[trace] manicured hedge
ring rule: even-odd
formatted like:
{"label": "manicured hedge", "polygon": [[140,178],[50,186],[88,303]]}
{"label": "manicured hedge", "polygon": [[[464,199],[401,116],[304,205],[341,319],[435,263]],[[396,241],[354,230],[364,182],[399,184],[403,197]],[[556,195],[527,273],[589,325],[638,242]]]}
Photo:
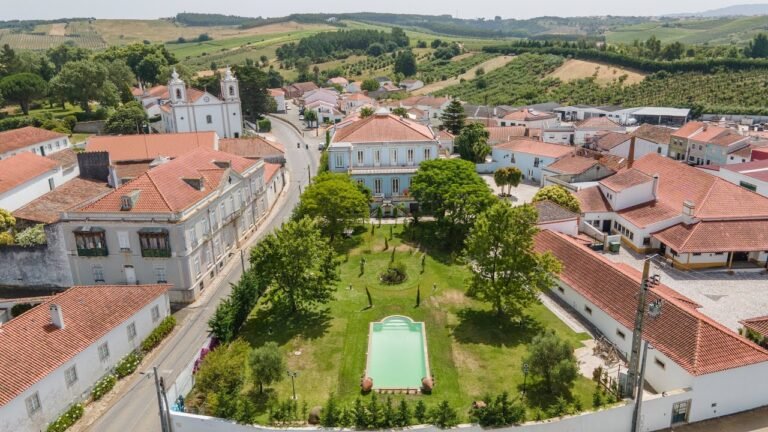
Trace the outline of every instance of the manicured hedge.
{"label": "manicured hedge", "polygon": [[150,351],[160,344],[161,341],[172,331],[176,324],[175,316],[169,315],[152,331],[142,343],[141,346],[142,351],[146,353]]}

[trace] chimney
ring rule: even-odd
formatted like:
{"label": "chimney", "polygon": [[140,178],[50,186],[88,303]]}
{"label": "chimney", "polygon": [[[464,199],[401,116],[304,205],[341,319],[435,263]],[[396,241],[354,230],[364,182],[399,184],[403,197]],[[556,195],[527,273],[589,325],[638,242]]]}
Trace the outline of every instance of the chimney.
{"label": "chimney", "polygon": [[653,178],[653,194],[654,200],[657,200],[658,198],[659,178],[659,175],[654,173]]}
{"label": "chimney", "polygon": [[705,123],[703,126],[703,131],[707,131],[708,127],[708,123]]}
{"label": "chimney", "polygon": [[635,147],[636,137],[632,135],[630,142],[629,153],[628,155],[627,168],[632,168],[633,166],[634,159],[635,155]]}
{"label": "chimney", "polygon": [[183,178],[182,180],[195,189],[199,191],[201,191],[204,189],[204,185],[203,178],[201,177],[199,178]]}
{"label": "chimney", "polygon": [[683,222],[688,225],[694,224],[695,203],[689,200],[685,200],[683,204],[683,209],[682,213],[683,215]]}
{"label": "chimney", "polygon": [[58,305],[54,304],[50,304],[49,308],[51,317],[51,321],[54,326],[60,329],[64,329],[65,327],[62,308]]}

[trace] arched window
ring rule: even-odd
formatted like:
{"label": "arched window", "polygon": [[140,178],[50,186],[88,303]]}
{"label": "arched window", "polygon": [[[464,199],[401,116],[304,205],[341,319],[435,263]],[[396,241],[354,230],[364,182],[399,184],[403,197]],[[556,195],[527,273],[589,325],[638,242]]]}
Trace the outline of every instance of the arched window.
{"label": "arched window", "polygon": [[182,99],[182,94],[180,89],[176,89],[176,98],[178,99]]}
{"label": "arched window", "polygon": [[234,96],[235,94],[234,88],[235,87],[231,86],[229,88],[229,94],[230,96]]}

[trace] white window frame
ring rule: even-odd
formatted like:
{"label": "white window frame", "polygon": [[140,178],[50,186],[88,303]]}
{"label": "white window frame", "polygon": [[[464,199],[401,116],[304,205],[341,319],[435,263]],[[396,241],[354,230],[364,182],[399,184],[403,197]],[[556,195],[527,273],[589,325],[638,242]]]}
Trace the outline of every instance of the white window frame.
{"label": "white window frame", "polygon": [[130,252],[131,250],[129,233],[126,231],[117,231],[117,236],[120,250]]}
{"label": "white window frame", "polygon": [[381,163],[381,151],[379,150],[375,150],[374,153],[374,165],[378,165],[377,166]]}
{"label": "white window frame", "polygon": [[364,154],[363,150],[358,150],[357,153],[357,165],[360,166],[364,164]]}
{"label": "white window frame", "polygon": [[407,150],[407,163],[411,164],[414,163],[414,149],[410,148],[408,149]]}
{"label": "white window frame", "polygon": [[78,381],[78,377],[76,367],[76,365],[72,365],[72,366],[66,369],[64,374],[65,376],[65,382],[68,388],[69,387],[70,387]]}
{"label": "white window frame", "polygon": [[109,342],[104,342],[98,346],[98,350],[99,360],[103,362],[108,360],[110,355],[108,343]]}
{"label": "white window frame", "polygon": [[168,278],[167,277],[167,269],[165,265],[155,265],[153,269],[154,273],[157,283],[167,283]]}
{"label": "white window frame", "polygon": [[424,151],[424,160],[431,160],[431,148],[425,148]]}
{"label": "white window frame", "polygon": [[104,271],[103,266],[98,264],[97,265],[93,265],[91,269],[94,280],[94,283],[103,283],[105,282]]}
{"label": "white window frame", "polygon": [[400,191],[400,179],[396,177],[391,178],[392,194],[395,195],[399,195]]}
{"label": "white window frame", "polygon": [[137,333],[136,329],[135,322],[131,322],[126,328],[129,342],[130,341],[132,340],[136,337]]}
{"label": "white window frame", "polygon": [[374,192],[372,192],[376,194],[380,194],[382,193],[382,189],[383,183],[381,178],[375,178],[374,181]]}
{"label": "white window frame", "polygon": [[201,267],[201,265],[199,255],[195,255],[193,259],[193,271],[195,272],[195,276],[199,278],[202,272]]}
{"label": "white window frame", "polygon": [[334,164],[335,168],[342,168],[344,167],[344,163],[343,156],[342,154],[336,154],[334,157]]}
{"label": "white window frame", "polygon": [[155,322],[160,319],[160,314],[159,307],[160,306],[156,305],[152,307],[151,312],[152,321]]}
{"label": "white window frame", "polygon": [[41,410],[41,405],[38,392],[36,392],[31,395],[25,399],[25,403],[27,410],[29,416],[32,416]]}
{"label": "white window frame", "polygon": [[390,165],[396,166],[397,164],[398,166],[398,150],[396,149],[391,149],[390,152]]}

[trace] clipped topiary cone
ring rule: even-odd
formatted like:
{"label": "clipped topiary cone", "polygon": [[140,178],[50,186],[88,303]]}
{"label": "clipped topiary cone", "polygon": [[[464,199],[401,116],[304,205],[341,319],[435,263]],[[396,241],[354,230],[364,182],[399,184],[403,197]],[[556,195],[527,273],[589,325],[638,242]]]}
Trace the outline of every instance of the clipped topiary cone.
{"label": "clipped topiary cone", "polygon": [[322,408],[321,406],[314,406],[309,412],[307,422],[312,425],[316,425],[320,423],[320,419]]}
{"label": "clipped topiary cone", "polygon": [[371,391],[373,387],[373,381],[371,377],[364,377],[361,383],[361,387],[363,392],[367,393]]}

